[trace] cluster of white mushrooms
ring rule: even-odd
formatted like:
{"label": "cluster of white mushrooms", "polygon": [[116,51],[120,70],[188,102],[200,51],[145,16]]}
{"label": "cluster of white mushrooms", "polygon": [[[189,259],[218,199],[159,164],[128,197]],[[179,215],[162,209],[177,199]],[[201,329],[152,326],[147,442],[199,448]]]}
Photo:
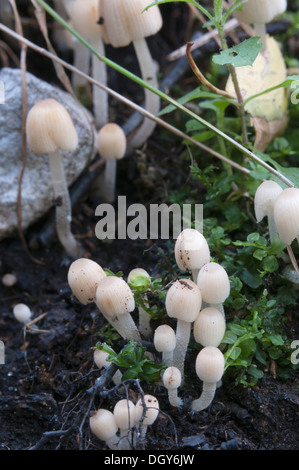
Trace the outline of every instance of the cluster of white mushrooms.
{"label": "cluster of white mushrooms", "polygon": [[100,440],[104,441],[109,448],[115,450],[129,450],[137,447],[139,440],[143,441],[146,436],[148,426],[152,426],[159,414],[159,404],[157,398],[151,395],[145,395],[139,399],[135,404],[132,400],[126,399],[121,399],[115,405],[113,411],[101,408],[94,412],[90,418],[90,428],[92,433],[97,436]]}

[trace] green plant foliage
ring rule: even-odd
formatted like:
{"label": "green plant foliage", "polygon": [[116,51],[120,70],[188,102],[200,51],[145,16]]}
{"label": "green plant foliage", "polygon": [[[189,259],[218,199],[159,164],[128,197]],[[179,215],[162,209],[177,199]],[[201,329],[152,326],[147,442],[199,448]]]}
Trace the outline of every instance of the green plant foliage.
{"label": "green plant foliage", "polygon": [[229,64],[235,67],[240,67],[245,66],[252,65],[262,48],[262,43],[260,43],[260,37],[252,37],[230,48],[220,52],[220,54],[213,55],[212,59],[216,64],[221,65],[225,65]]}
{"label": "green plant foliage", "polygon": [[110,355],[107,358],[108,361],[114,364],[123,371],[122,380],[135,379],[139,379],[145,381],[146,383],[159,382],[161,370],[164,368],[163,364],[156,363],[147,357],[145,348],[139,343],[131,341],[122,349],[121,353],[116,353],[107,343],[97,343],[95,348],[105,351]]}

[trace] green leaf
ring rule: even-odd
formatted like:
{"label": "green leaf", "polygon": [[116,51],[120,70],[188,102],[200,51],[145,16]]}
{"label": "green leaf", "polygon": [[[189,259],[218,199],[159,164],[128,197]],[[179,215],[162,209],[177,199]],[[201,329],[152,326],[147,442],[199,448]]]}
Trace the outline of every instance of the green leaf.
{"label": "green leaf", "polygon": [[274,345],[279,346],[284,345],[284,341],[281,335],[279,334],[270,334],[272,335],[267,335],[267,337],[271,342]]}
{"label": "green leaf", "polygon": [[231,48],[221,51],[221,53],[212,57],[213,62],[219,65],[224,65],[228,64],[237,67],[249,66],[253,64],[255,60],[262,48],[262,43],[258,41],[260,41],[260,37],[252,37],[236,45]]}
{"label": "green leaf", "polygon": [[227,330],[221,342],[221,343],[226,344],[234,344],[237,340],[237,335],[231,331]]}

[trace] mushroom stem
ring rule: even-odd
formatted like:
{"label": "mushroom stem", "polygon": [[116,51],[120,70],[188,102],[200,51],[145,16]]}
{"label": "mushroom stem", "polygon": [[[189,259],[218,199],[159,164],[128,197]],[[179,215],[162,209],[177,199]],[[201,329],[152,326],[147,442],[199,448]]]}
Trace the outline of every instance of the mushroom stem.
{"label": "mushroom stem", "polygon": [[268,214],[268,225],[270,242],[272,243],[275,236],[279,236],[277,228],[275,222],[274,217],[274,213],[270,214]]}
{"label": "mushroom stem", "polygon": [[209,303],[208,305],[209,307],[214,308],[218,310],[222,313],[222,314],[225,319],[225,314],[224,307],[222,303],[215,304]]}
{"label": "mushroom stem", "polygon": [[173,353],[173,357],[172,366],[177,367],[180,371],[182,378],[182,382],[184,375],[184,366],[185,358],[189,342],[191,330],[191,323],[183,320],[177,319],[176,338],[176,346]]}
{"label": "mushroom stem", "polygon": [[71,204],[67,185],[61,156],[59,150],[49,153],[49,162],[52,178],[54,193],[56,201],[56,220],[57,234],[59,239],[69,256],[74,257],[78,257],[81,252],[81,246],[74,237],[71,231],[71,221],[72,217],[71,212]]}
{"label": "mushroom stem", "polygon": [[102,183],[103,188],[102,189],[103,194],[105,195],[105,199],[108,203],[112,203],[114,201],[115,197],[116,180],[117,170],[117,161],[118,160],[115,159],[111,160],[106,160],[105,165],[104,175],[104,179]]}
{"label": "mushroom stem", "polygon": [[[138,40],[134,40],[133,44],[140,68],[142,78],[156,88],[158,87],[158,83],[156,75],[156,65],[151,56],[146,40],[142,38]],[[132,148],[140,147],[151,135],[156,125],[155,121],[145,118],[143,122],[130,142],[129,147]],[[145,109],[154,115],[157,115],[160,109],[160,97],[149,90],[145,88]]]}
{"label": "mushroom stem", "polygon": [[266,24],[264,23],[255,23],[254,26],[254,28],[256,35],[261,37],[261,41],[263,44],[262,52],[265,51],[267,42]]}
{"label": "mushroom stem", "polygon": [[[89,75],[90,54],[86,46],[82,44],[79,40],[74,40],[74,47],[73,45],[74,53],[74,67],[82,72],[87,75]],[[75,90],[81,87],[86,86],[86,79],[81,76],[81,75],[77,73],[73,73],[72,78],[72,85]]]}
{"label": "mushroom stem", "polygon": [[202,391],[201,396],[197,399],[192,401],[192,411],[195,412],[201,411],[208,407],[211,403],[212,402],[215,395],[216,387],[216,383],[213,383],[203,382]]}
{"label": "mushroom stem", "polygon": [[[93,109],[95,118],[96,126],[100,128],[105,125],[108,121],[108,97],[107,92],[95,85],[93,85]],[[106,64],[101,60],[94,54],[92,54],[92,73],[94,80],[95,80],[105,86],[107,83],[107,71]],[[105,49],[104,42],[100,36],[97,41],[93,41],[92,47],[97,51],[100,56],[105,56]]]}
{"label": "mushroom stem", "polygon": [[[147,338],[149,337],[152,332],[152,329],[150,324],[151,320],[151,315],[145,310],[144,310],[142,306],[139,306],[138,308],[139,326],[139,330],[142,335]],[[148,305],[148,300],[146,294],[144,297],[144,301],[146,305],[147,307]]]}

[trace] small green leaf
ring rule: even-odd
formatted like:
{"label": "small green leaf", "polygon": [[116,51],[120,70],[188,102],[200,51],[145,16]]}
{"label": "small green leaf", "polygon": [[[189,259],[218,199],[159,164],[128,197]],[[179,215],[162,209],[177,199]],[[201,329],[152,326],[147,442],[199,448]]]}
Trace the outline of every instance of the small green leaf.
{"label": "small green leaf", "polygon": [[214,63],[220,65],[224,65],[229,64],[238,67],[249,66],[253,64],[255,60],[262,48],[262,43],[258,41],[260,41],[260,37],[252,37],[236,45],[231,48],[224,50],[218,55],[214,55],[212,59]]}

